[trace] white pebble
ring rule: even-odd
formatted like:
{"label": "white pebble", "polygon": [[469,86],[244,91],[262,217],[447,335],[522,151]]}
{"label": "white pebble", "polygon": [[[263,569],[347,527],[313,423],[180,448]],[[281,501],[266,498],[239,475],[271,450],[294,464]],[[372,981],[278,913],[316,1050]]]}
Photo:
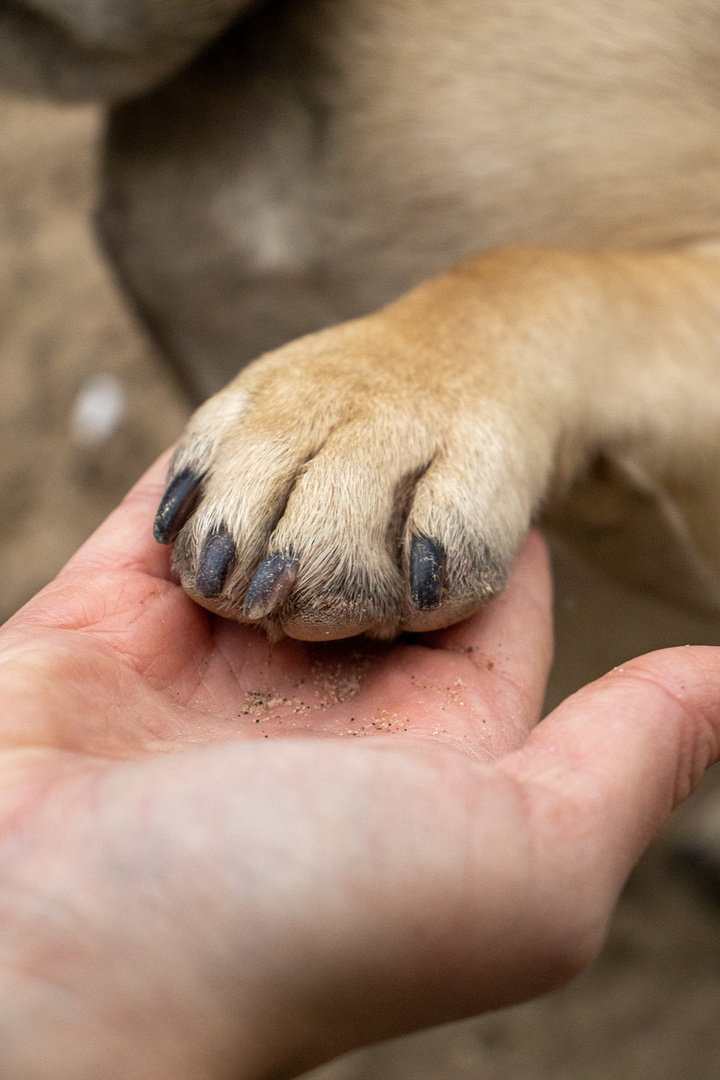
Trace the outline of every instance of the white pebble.
{"label": "white pebble", "polygon": [[127,393],[120,379],[116,375],[104,373],[87,379],[78,392],[72,406],[70,420],[70,431],[74,442],[85,447],[97,447],[111,438],[122,422],[127,411]]}

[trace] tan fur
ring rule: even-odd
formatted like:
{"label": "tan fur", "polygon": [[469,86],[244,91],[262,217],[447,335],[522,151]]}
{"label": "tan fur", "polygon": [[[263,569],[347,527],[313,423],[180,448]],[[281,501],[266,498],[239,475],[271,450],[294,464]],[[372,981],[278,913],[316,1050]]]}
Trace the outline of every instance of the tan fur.
{"label": "tan fur", "polygon": [[[559,6],[532,0],[288,0],[245,14],[207,55],[147,96],[118,109],[110,126],[102,226],[121,275],[157,335],[201,394],[213,390],[250,358],[300,333],[318,330],[255,361],[195,415],[172,468],[202,475],[202,497],[176,544],[175,561],[188,592],[211,609],[240,618],[248,584],[264,556],[280,551],[293,559],[293,589],[263,621],[269,632],[311,638],[430,629],[462,618],[499,589],[530,520],[550,504],[556,521],[580,519],[556,506],[602,460],[612,461],[611,475],[659,500],[666,517],[693,548],[710,606],[720,602],[711,574],[720,572],[720,135],[720,16],[713,0],[572,0]],[[141,19],[115,32],[140,84],[153,78],[153,40],[178,48],[184,19],[196,48],[244,4],[178,2],[163,6],[165,23]],[[413,535],[431,537],[447,556],[442,601],[433,610],[418,610],[409,591],[409,554]],[[195,583],[204,542],[221,527],[234,538],[238,554],[220,596],[204,596]],[[112,46],[112,20],[98,18],[103,0],[38,0],[33,9],[70,12],[64,24],[83,63],[83,13],[93,10]]]}
{"label": "tan fur", "polygon": [[[577,254],[546,249],[508,248],[462,264],[370,317],[302,339],[257,362],[201,410],[176,458],[175,469],[206,466],[205,431],[222,441],[202,504],[184,538],[180,564],[186,588],[204,604],[193,585],[195,552],[206,534],[223,523],[244,541],[233,588],[209,606],[228,614],[237,611],[252,571],[267,551],[299,550],[302,589],[283,618],[283,629],[299,637],[339,636],[360,630],[382,633],[433,628],[466,615],[498,587],[525,531],[546,498],[562,495],[583,468],[600,455],[617,458],[689,504],[697,542],[720,572],[720,534],[714,480],[720,473],[720,363],[720,261],[711,250]],[[405,566],[383,536],[395,490],[406,475],[418,478],[401,542],[406,553],[411,533],[435,537],[458,565],[442,607],[430,614],[413,611],[403,584]],[[482,544],[495,556],[490,580],[473,581],[463,549]],[[226,411],[235,396],[242,420]],[[278,501],[285,509],[279,523],[272,519]]]}

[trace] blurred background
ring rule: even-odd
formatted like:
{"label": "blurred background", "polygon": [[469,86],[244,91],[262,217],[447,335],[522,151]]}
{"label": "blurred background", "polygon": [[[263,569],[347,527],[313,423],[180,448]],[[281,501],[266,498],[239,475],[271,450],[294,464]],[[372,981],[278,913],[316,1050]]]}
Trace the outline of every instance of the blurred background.
{"label": "blurred background", "polygon": [[[190,409],[162,361],[133,320],[94,241],[92,223],[97,153],[103,118],[93,107],[62,107],[0,95],[0,622],[8,617],[50,579],[153,459],[179,434]],[[682,808],[639,865],[622,896],[606,946],[599,960],[568,989],[539,1001],[353,1054],[312,1074],[318,1080],[706,1080],[720,1079],[720,903],[674,867],[673,854],[697,829],[718,796],[720,780],[715,769],[699,792]],[[556,544],[558,648],[548,696],[549,705],[622,660],[649,649],[688,642],[720,644],[720,624],[608,582],[561,546]]]}

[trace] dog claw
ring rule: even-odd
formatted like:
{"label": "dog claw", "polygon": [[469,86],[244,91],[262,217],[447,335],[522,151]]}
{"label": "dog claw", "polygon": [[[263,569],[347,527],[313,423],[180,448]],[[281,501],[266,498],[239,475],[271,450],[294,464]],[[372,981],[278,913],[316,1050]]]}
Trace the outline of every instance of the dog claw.
{"label": "dog claw", "polygon": [[161,500],[153,526],[153,536],[159,544],[169,544],[173,542],[194,509],[199,493],[199,486],[203,477],[190,469],[185,469],[176,475],[168,486]]}
{"label": "dog claw", "polygon": [[410,586],[413,603],[421,611],[435,610],[439,605],[444,581],[445,554],[441,546],[427,537],[415,535],[412,539],[409,562]]}
{"label": "dog claw", "polygon": [[260,619],[271,613],[286,597],[297,580],[298,568],[298,560],[290,556],[275,554],[266,558],[258,567],[251,581],[244,603],[244,614],[246,618],[254,620]]}
{"label": "dog claw", "polygon": [[216,532],[210,535],[206,540],[199,559],[195,583],[197,589],[203,596],[210,598],[218,596],[222,591],[229,573],[236,559],[236,547],[234,541],[228,532],[223,527]]}

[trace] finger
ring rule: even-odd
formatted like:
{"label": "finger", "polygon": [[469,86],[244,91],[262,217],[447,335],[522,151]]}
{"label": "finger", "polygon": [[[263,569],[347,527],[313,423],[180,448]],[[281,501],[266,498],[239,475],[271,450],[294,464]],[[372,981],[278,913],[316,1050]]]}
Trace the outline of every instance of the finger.
{"label": "finger", "polygon": [[[158,503],[165,487],[165,478],[171,449],[158,459],[54,579],[4,625],[3,635],[22,629],[45,627],[55,629],[90,630],[102,636],[104,642],[123,653],[126,659],[143,667],[152,659],[157,665],[160,656],[173,661],[173,669],[191,662],[193,651],[202,649],[207,630],[207,615],[189,599],[172,579],[169,549],[153,540],[152,527]],[[178,638],[177,627],[183,627],[183,632]]]}
{"label": "finger", "polygon": [[65,575],[104,569],[142,571],[152,576],[166,579],[170,572],[169,549],[156,542],[153,537],[153,521],[164,490],[169,461],[172,451],[172,447],[154,463],[130,490],[120,504],[98,528],[71,559],[60,574]]}
{"label": "finger", "polygon": [[[153,519],[164,485],[171,449],[165,452],[130,490],[121,503],[98,528],[52,581],[7,622],[3,629],[12,629],[29,621],[34,624],[79,628],[102,623],[107,615],[121,608],[133,619],[147,599],[148,590],[155,587],[153,579],[164,581],[170,589],[171,571],[169,549],[153,541],[152,532]],[[126,590],[131,578],[135,587],[131,596]],[[82,585],[78,585],[78,578],[83,578]]]}
{"label": "finger", "polygon": [[550,561],[546,545],[539,532],[533,528],[518,553],[505,592],[490,602],[480,614],[445,630],[423,636],[423,641],[438,649],[466,654],[475,669],[477,690],[513,730],[513,738],[519,743],[539,718],[553,652],[552,617],[552,583]]}
{"label": "finger", "polygon": [[523,745],[528,731],[538,720],[552,650],[551,587],[548,557],[541,537],[534,531],[520,550],[504,596],[493,601],[481,613],[450,629],[413,635],[410,641],[401,639],[394,648],[369,657],[358,674],[360,688],[354,692],[350,708],[356,733],[400,732],[448,743],[482,760],[495,760]]}
{"label": "finger", "polygon": [[470,650],[475,662],[512,687],[521,710],[539,716],[553,654],[552,593],[551,564],[546,544],[538,530],[532,529],[518,553],[505,592],[491,602],[477,620],[466,621],[443,632],[444,640],[439,647]]}
{"label": "finger", "polygon": [[720,752],[720,648],[690,646],[651,653],[621,666],[569,698],[532,733],[523,750],[507,758],[501,767],[530,788],[532,811],[541,845],[538,855],[555,887],[565,877],[565,892],[573,905],[596,911],[599,926],[604,925],[627,874],[674,806],[688,795]]}

